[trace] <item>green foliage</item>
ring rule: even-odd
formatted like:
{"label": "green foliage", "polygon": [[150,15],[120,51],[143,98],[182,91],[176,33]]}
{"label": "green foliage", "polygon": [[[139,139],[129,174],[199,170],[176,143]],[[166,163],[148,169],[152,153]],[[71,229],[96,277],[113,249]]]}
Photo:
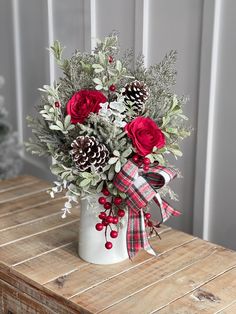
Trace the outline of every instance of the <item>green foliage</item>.
{"label": "green foliage", "polygon": [[[132,142],[127,136],[121,123],[130,121],[135,117],[135,113],[132,109],[132,103],[125,102],[122,93],[125,84],[135,80],[143,81],[148,87],[150,96],[145,105],[143,116],[148,116],[153,119],[162,130],[166,138],[166,146],[160,150],[156,149],[148,156],[152,162],[157,161],[163,165],[168,164],[167,154],[173,154],[176,158],[182,155],[178,142],[190,134],[190,129],[186,123],[187,118],[183,113],[183,107],[187,100],[183,97],[179,97],[172,91],[176,78],[175,64],[177,55],[175,51],[171,51],[160,63],[152,66],[147,69],[144,64],[142,55],[134,61],[133,51],[127,51],[123,56],[119,55],[118,37],[114,33],[102,41],[98,41],[97,46],[92,54],[84,53],[77,51],[68,59],[63,58],[63,46],[56,40],[50,49],[54,55],[58,65],[62,70],[63,74],[53,86],[45,86],[41,89],[42,99],[37,109],[40,115],[36,118],[27,117],[34,136],[27,144],[27,149],[38,155],[48,155],[53,157],[55,161],[50,170],[58,177],[59,182],[53,193],[60,190],[66,189],[70,200],[86,193],[100,192],[105,182],[114,196],[120,194],[112,183],[114,177],[121,169],[134,152]],[[110,158],[102,172],[96,172],[94,168],[87,172],[79,172],[70,155],[71,144],[77,136],[82,135],[95,136],[97,140],[105,145],[110,153]],[[107,97],[110,108],[106,109],[105,114],[90,114],[84,124],[72,124],[70,116],[66,114],[66,104],[74,93],[82,89],[91,90],[99,90]],[[175,194],[167,188],[164,192],[175,198]],[[116,87],[116,92],[111,92],[109,88],[113,83]],[[115,121],[114,115],[120,117]],[[55,102],[61,105],[55,107]],[[119,102],[124,103],[120,108]]]}

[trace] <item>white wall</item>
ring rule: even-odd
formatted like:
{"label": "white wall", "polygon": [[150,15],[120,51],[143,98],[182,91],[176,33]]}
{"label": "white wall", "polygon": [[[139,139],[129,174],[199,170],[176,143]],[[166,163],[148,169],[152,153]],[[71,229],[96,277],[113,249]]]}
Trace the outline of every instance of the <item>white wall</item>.
{"label": "white wall", "polygon": [[[176,162],[185,177],[172,185],[179,195],[180,201],[174,205],[183,212],[182,216],[169,222],[176,228],[198,235],[236,249],[236,235],[233,190],[236,174],[234,165],[235,149],[233,143],[233,119],[235,115],[234,96],[234,87],[236,82],[234,57],[236,48],[234,32],[235,24],[236,4],[234,0],[98,0],[0,0],[0,74],[5,76],[7,83],[4,91],[6,100],[9,105],[10,119],[18,130],[20,139],[27,140],[30,133],[26,127],[25,118],[26,114],[32,114],[34,105],[39,99],[37,88],[52,81],[59,74],[45,48],[55,39],[59,39],[67,47],[66,54],[70,55],[76,48],[89,51],[94,44],[94,38],[107,36],[112,30],[118,30],[122,49],[133,48],[136,55],[140,52],[144,53],[147,66],[160,61],[169,49],[177,49],[179,55],[177,64],[178,76],[176,92],[190,96],[190,101],[186,107],[186,113],[190,118],[195,131],[182,145],[184,156]],[[25,154],[25,171],[46,178],[50,178],[47,161]]]}

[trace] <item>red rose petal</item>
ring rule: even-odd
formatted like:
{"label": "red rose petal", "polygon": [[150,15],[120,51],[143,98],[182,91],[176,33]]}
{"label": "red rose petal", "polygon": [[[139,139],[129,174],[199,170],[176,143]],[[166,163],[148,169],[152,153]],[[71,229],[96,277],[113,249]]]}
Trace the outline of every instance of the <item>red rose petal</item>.
{"label": "red rose petal", "polygon": [[100,91],[92,90],[80,90],[74,94],[68,102],[66,106],[66,110],[67,114],[71,116],[71,123],[75,124],[79,122],[80,123],[84,123],[84,122],[90,114],[91,113],[97,113],[100,109],[100,103],[104,103],[108,100],[107,99]]}

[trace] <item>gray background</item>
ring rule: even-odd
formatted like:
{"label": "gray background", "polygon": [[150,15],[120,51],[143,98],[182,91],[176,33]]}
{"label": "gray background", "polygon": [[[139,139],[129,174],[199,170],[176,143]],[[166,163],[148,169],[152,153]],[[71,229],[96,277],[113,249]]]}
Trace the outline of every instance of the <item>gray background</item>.
{"label": "gray background", "polygon": [[[208,240],[236,249],[236,228],[235,191],[236,175],[235,124],[236,108],[235,103],[236,67],[235,63],[236,47],[235,27],[236,1],[228,0],[93,0],[0,0],[0,74],[5,77],[6,83],[2,91],[6,100],[6,105],[9,112],[9,119],[18,132],[20,142],[28,139],[30,131],[26,126],[25,118],[27,114],[33,114],[39,95],[37,88],[54,80],[58,74],[53,62],[46,49],[54,39],[58,39],[67,47],[66,55],[71,55],[75,48],[90,51],[96,37],[102,38],[114,30],[118,30],[122,49],[133,48],[136,54],[143,51],[147,65],[159,62],[170,49],[178,49],[178,76],[176,93],[188,95],[190,99],[185,111],[190,118],[194,132],[182,145],[184,156],[175,163],[181,169],[184,179],[173,182],[173,187],[179,195],[179,202],[174,205],[183,212],[182,216],[169,222],[176,228],[203,237]],[[48,168],[49,160],[40,159],[24,153],[24,173],[33,174],[46,179],[51,179]]]}

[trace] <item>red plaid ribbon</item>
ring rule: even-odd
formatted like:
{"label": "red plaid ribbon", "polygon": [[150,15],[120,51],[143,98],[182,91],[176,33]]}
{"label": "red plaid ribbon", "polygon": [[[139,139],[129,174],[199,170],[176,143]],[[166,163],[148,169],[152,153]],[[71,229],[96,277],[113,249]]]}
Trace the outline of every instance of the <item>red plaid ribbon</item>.
{"label": "red plaid ribbon", "polygon": [[155,191],[168,184],[168,183],[176,177],[176,170],[157,165],[150,167],[149,171],[144,173],[136,164],[129,160],[115,177],[113,181],[114,185],[122,192],[124,192],[127,196],[126,202],[128,206],[128,216],[127,239],[127,249],[130,258],[134,257],[137,252],[143,247],[148,253],[155,255],[155,253],[149,243],[145,227],[143,210],[152,199],[160,209],[162,219],[161,219],[160,223],[164,222],[171,216],[177,216],[181,214],[172,208],[167,202],[161,199],[160,195]]}

